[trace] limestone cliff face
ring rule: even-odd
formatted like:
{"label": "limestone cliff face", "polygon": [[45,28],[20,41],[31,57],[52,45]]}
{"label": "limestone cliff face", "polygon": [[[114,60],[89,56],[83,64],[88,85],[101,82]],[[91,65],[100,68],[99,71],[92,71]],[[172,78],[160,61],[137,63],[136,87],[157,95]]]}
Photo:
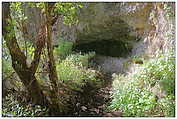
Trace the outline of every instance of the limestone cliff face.
{"label": "limestone cliff face", "polygon": [[[147,3],[85,3],[84,7],[79,11],[79,23],[72,28],[72,30],[68,28],[65,28],[68,26],[62,25],[59,26],[63,26],[59,28],[63,29],[67,29],[61,31],[61,37],[66,38],[65,35],[70,34],[72,37],[71,41],[72,40],[76,41],[77,42],[88,42],[94,40],[135,40],[138,35],[143,35],[139,33],[142,32],[140,33],[144,33],[145,29],[147,32],[151,27],[149,23],[148,22],[149,15],[151,11],[152,5],[153,4]],[[71,39],[67,39],[65,40],[69,40]]]}
{"label": "limestone cliff face", "polygon": [[[144,29],[148,30],[150,27],[148,20],[149,14],[153,5],[150,3],[120,3],[116,2],[118,3],[84,3],[84,7],[78,11],[78,16],[79,22],[77,25],[71,26],[65,25],[64,26],[62,17],[58,18],[58,19],[57,23],[53,26],[53,39],[57,40],[59,36],[60,37],[65,40],[79,41],[98,40],[108,40],[106,39],[116,40],[125,39],[129,40],[133,40],[135,39],[129,36],[133,36],[137,35],[136,31]],[[45,22],[43,15],[39,12],[38,8],[37,10],[36,8],[34,13],[34,9],[29,8],[25,10],[25,12],[28,18],[28,29],[29,33],[33,36],[35,36],[40,25]],[[37,23],[38,25],[35,24]]]}
{"label": "limestone cliff face", "polygon": [[150,11],[151,13],[152,4],[144,3],[87,3],[83,9],[81,10],[79,22],[78,26],[76,27],[77,31],[77,36],[76,40],[102,40],[107,39],[120,40],[118,39],[127,40],[136,40],[131,37],[132,35],[135,36],[139,35],[135,32],[141,29],[142,30],[146,29],[147,31],[150,27],[150,24],[148,24],[148,19]]}
{"label": "limestone cliff face", "polygon": [[[148,3],[85,3],[83,8],[78,11],[78,16],[79,22],[77,25],[71,26],[64,25],[62,17],[58,18],[58,22],[54,25],[53,30],[53,39],[58,39],[59,36],[65,40],[79,41],[81,40],[85,41],[90,40],[96,40],[115,39],[113,40],[122,39],[126,39],[133,40],[128,36],[136,35],[134,32],[138,29],[144,29],[144,28],[148,29],[149,27],[148,20],[149,14],[151,10],[152,4]],[[34,9],[26,6],[28,8],[26,9],[25,10],[25,14],[28,18],[27,29],[32,36],[35,36],[40,25],[44,23],[44,21],[45,21],[43,16],[38,9]]]}
{"label": "limestone cliff face", "polygon": [[126,22],[122,20],[119,13],[121,4],[119,3],[88,3],[90,4],[86,4],[84,8],[82,9],[80,14],[79,15],[79,23],[76,27],[77,30],[76,35],[76,41],[101,40],[121,40],[125,39],[134,40],[129,37],[131,31],[133,31],[133,30]]}
{"label": "limestone cliff face", "polygon": [[[78,24],[70,26],[63,24],[63,20],[62,17],[59,17],[56,23],[53,27],[53,43],[56,44],[60,41],[58,39],[69,40],[77,43],[90,42],[97,40],[122,40],[127,41],[131,44],[134,44],[138,37],[141,37],[145,44],[149,45],[149,49],[156,49],[149,52],[155,52],[157,48],[162,48],[162,44],[165,50],[164,44],[165,40],[162,40],[165,33],[169,32],[170,27],[169,23],[165,17],[164,3],[131,3],[117,2],[115,3],[84,3],[84,7],[78,11],[78,20],[79,20]],[[44,19],[41,13],[35,10],[35,11],[29,8],[25,11],[28,18],[28,24],[27,29],[31,35],[31,36],[35,37],[39,26],[43,23]],[[174,7],[174,3],[170,3],[172,7]]]}
{"label": "limestone cliff face", "polygon": [[[175,31],[174,22],[174,17],[168,18],[166,16],[165,3],[139,3],[133,2],[129,3],[121,2],[114,3],[85,3],[82,9],[78,10],[78,24],[70,26],[63,24],[63,20],[62,16],[58,18],[57,22],[54,25],[52,29],[53,32],[52,36],[52,40],[54,45],[58,44],[61,39],[65,40],[69,40],[75,42],[75,44],[79,44],[87,46],[85,43],[91,44],[91,42],[96,43],[100,43],[101,39],[103,41],[110,40],[111,42],[115,40],[121,41],[126,41],[132,48],[132,53],[128,56],[134,56],[146,53],[150,56],[151,55],[158,55],[157,51],[161,50],[164,53],[174,45],[174,35]],[[43,16],[39,10],[28,8],[25,12],[28,18],[27,29],[31,37],[35,38],[39,28],[45,21]],[[102,68],[105,72],[123,72],[124,68],[122,64],[125,62],[125,59],[108,57],[100,57],[96,59],[98,59],[98,63]],[[111,48],[107,48],[108,43],[106,45],[106,50],[112,52],[113,46],[108,46]],[[169,3],[172,8],[174,13],[175,4],[173,3]],[[121,50],[120,51],[116,50],[117,54],[120,54]],[[87,47],[89,48],[96,49],[91,47],[94,45]],[[99,52],[102,52],[102,49],[98,49]],[[171,37],[165,37],[171,34]],[[142,39],[138,42],[136,41],[140,39],[138,38]],[[117,48],[120,49],[120,44]],[[105,51],[104,47],[100,47],[104,49]],[[112,54],[116,56],[118,55]]]}

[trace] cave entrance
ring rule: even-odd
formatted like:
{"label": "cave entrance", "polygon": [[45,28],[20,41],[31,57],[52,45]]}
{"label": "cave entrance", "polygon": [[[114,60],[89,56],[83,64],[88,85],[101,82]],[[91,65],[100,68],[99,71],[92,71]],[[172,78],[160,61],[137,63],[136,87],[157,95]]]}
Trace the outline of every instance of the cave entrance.
{"label": "cave entrance", "polygon": [[98,55],[108,56],[115,57],[126,57],[131,51],[132,47],[131,43],[127,42],[128,41],[118,40],[96,40],[94,41],[86,42],[82,43],[78,43],[74,45],[73,50],[77,52],[87,53],[93,51]]}

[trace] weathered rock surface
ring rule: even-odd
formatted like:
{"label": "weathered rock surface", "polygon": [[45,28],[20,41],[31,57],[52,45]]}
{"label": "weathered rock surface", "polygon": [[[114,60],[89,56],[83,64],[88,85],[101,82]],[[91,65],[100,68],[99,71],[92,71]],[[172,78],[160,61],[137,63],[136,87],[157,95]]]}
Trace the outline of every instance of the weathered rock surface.
{"label": "weathered rock surface", "polygon": [[[92,47],[91,42],[99,41],[112,40],[117,40],[124,41],[128,42],[130,46],[133,45],[132,50],[132,55],[137,55],[145,52],[153,54],[158,50],[163,50],[165,51],[175,42],[169,43],[164,39],[165,34],[172,32],[172,28],[166,20],[163,6],[163,3],[133,3],[118,2],[114,3],[84,3],[84,7],[78,11],[78,18],[79,22],[75,25],[71,25],[71,26],[63,24],[63,20],[61,16],[53,27],[53,44],[58,44],[61,39],[66,40],[74,41],[76,45],[83,44],[90,44],[89,48],[96,49]],[[106,69],[106,72],[110,70],[113,72],[122,72],[122,65],[116,65],[123,63],[122,59],[108,58],[107,60],[105,57],[99,63],[101,67],[107,62],[104,68],[102,69]],[[32,14],[28,14],[29,18],[30,18],[28,24],[29,28],[28,30],[31,34],[31,36],[34,36],[38,28],[34,24],[42,19],[40,12],[33,12],[29,9],[27,10]],[[103,52],[107,50],[108,52],[110,48],[104,48]],[[96,47],[102,47],[102,44],[97,44]],[[138,41],[140,36],[141,41],[137,43],[137,39]],[[113,56],[118,56],[119,51],[117,54]],[[119,71],[115,71],[116,69],[120,69]],[[83,47],[81,50],[85,50]],[[38,21],[35,19],[39,19]],[[115,68],[111,67],[115,66]],[[103,64],[100,63],[103,62]]]}
{"label": "weathered rock surface", "polygon": [[[76,43],[85,42],[89,42],[95,40],[131,40],[131,41],[136,39],[137,35],[146,30],[147,31],[151,27],[148,21],[149,14],[151,10],[152,6],[152,4],[146,3],[98,3],[85,3],[84,7],[79,11],[79,23],[72,28],[72,29],[68,26],[64,25],[60,25],[60,29],[64,29],[60,31],[60,36],[66,40],[72,40],[78,42]],[[72,36],[72,39],[71,39],[65,36]]]}
{"label": "weathered rock surface", "polygon": [[[152,7],[152,3],[120,3],[116,2],[118,3],[85,3],[83,8],[78,11],[78,16],[79,22],[78,24],[73,26],[65,25],[64,26],[62,17],[58,18],[58,19],[57,23],[53,26],[53,37],[54,41],[58,40],[60,38],[59,37],[65,40],[69,40],[76,41],[78,42],[83,41],[87,42],[93,40],[110,40],[108,39],[115,40],[135,40],[135,37],[131,37],[133,36],[137,36],[137,31],[139,31],[144,32],[145,28],[147,31],[150,27],[150,26],[148,22],[149,13],[150,13]],[[41,13],[39,13],[29,8],[25,11],[28,18],[28,29],[27,29],[31,35],[35,37],[35,32],[36,34],[39,27],[43,22],[38,23],[38,21],[44,21],[44,18],[43,18]],[[36,25],[36,21],[38,24],[40,25]]]}

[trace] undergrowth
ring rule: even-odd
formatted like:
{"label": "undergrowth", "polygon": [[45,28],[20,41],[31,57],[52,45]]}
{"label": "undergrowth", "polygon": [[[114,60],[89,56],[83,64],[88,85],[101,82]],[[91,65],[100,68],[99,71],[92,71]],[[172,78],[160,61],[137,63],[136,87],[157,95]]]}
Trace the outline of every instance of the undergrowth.
{"label": "undergrowth", "polygon": [[97,79],[97,75],[95,70],[91,69],[88,68],[88,60],[93,57],[94,57],[95,53],[93,52],[91,52],[87,54],[83,54],[83,55],[79,53],[75,54],[72,54],[66,57],[66,59],[61,61],[61,63],[57,65],[57,69],[59,78],[59,80],[61,80],[68,86],[72,89],[75,90],[82,91],[82,87],[89,83],[93,85],[94,83],[95,87],[99,84],[99,79]]}
{"label": "undergrowth", "polygon": [[[74,110],[72,106],[75,106],[75,103],[77,103],[77,100],[81,100],[79,99],[74,99],[79,97],[80,93],[83,93],[85,89],[83,88],[87,88],[87,85],[91,85],[92,87],[90,91],[92,91],[100,87],[101,86],[101,82],[97,74],[98,71],[88,68],[89,66],[89,60],[95,56],[95,52],[90,52],[86,54],[80,53],[74,53],[72,50],[72,42],[62,41],[59,46],[60,47],[55,48],[54,52],[56,57],[56,67],[59,79],[61,81],[72,91],[70,92],[64,92],[67,94],[64,96],[69,96],[69,100],[73,101],[68,103],[69,106],[70,104],[71,110]],[[17,100],[14,96],[9,94],[3,99],[4,101],[3,105],[2,114],[5,117],[11,117],[32,116],[45,116],[49,115],[48,109],[42,107],[38,105],[30,104],[23,104]],[[4,73],[8,73],[10,68],[6,67],[3,70]],[[45,88],[48,88],[50,85],[50,83],[48,84],[45,79],[45,83]],[[40,78],[39,81],[40,83]],[[40,84],[43,85],[44,85],[44,84]]]}
{"label": "undergrowth", "polygon": [[63,59],[67,58],[65,57],[72,53],[73,42],[69,41],[67,41],[61,40],[59,43],[58,48],[57,46],[54,50],[54,54],[57,56],[59,57],[57,58]]}
{"label": "undergrowth", "polygon": [[25,105],[19,102],[12,94],[8,94],[5,98],[3,102],[2,109],[2,116],[5,117],[27,117],[31,116],[29,117],[44,116],[48,116],[48,109],[46,107],[42,107],[39,105],[25,104]]}
{"label": "undergrowth", "polygon": [[172,52],[165,55],[162,55],[156,58],[150,60],[146,60],[140,67],[140,71],[133,74],[127,75],[114,75],[114,79],[113,86],[114,90],[112,102],[108,108],[108,111],[121,110],[123,111],[123,116],[139,117],[146,116],[161,116],[174,117],[175,115],[175,57],[173,52]]}

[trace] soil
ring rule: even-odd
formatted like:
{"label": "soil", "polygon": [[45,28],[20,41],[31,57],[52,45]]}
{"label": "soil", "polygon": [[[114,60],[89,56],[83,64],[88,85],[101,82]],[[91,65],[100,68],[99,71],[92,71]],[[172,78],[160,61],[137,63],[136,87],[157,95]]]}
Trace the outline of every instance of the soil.
{"label": "soil", "polygon": [[[110,76],[105,76],[105,81],[102,87],[97,90],[96,91],[91,93],[86,96],[83,97],[82,101],[77,103],[76,106],[78,106],[77,110],[79,110],[75,112],[73,116],[86,117],[98,117],[109,116],[109,115],[106,114],[109,114],[105,112],[106,107],[109,103],[111,101],[112,87],[112,80]],[[111,114],[110,117],[111,116],[112,116]]]}

